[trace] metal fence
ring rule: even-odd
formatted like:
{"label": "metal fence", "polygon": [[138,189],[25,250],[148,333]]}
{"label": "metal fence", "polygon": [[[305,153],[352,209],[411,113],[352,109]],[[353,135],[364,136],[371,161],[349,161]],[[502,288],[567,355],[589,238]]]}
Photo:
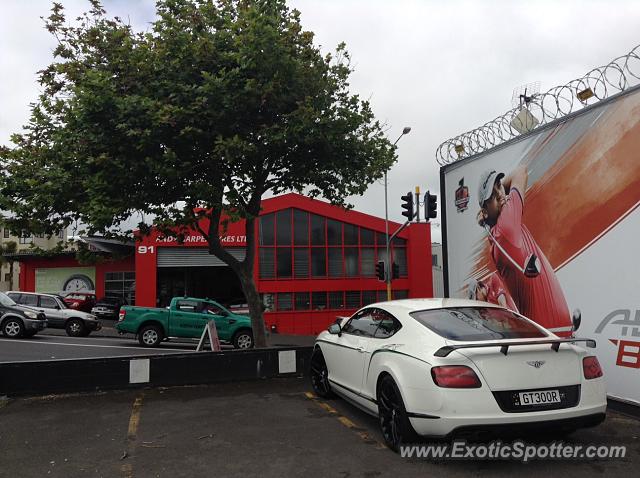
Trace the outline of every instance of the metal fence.
{"label": "metal fence", "polygon": [[473,130],[461,134],[442,143],[436,150],[436,160],[442,166],[488,150],[522,134],[522,128],[514,127],[514,120],[524,108],[539,122],[534,127],[539,127],[577,111],[636,85],[640,84],[640,44],[627,54],[616,58],[606,65],[591,70],[583,76],[563,85],[554,87],[544,93],[536,93],[524,98],[523,103],[502,115]]}

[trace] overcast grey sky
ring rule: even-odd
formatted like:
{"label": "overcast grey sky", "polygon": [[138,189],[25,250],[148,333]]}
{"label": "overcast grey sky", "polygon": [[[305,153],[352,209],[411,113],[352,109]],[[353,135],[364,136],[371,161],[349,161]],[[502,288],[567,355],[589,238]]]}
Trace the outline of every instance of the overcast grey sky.
{"label": "overcast grey sky", "polygon": [[[387,125],[389,138],[394,141],[406,125],[413,130],[398,143],[398,162],[389,173],[389,215],[391,220],[402,221],[400,196],[420,185],[422,191],[439,189],[439,168],[435,160],[435,150],[442,141],[483,124],[510,109],[513,89],[523,84],[539,81],[543,91],[571,80],[627,52],[640,43],[640,2],[624,0],[606,1],[558,1],[356,0],[290,0],[289,5],[301,10],[303,27],[316,33],[316,42],[327,52],[345,40],[355,68],[351,83],[352,92],[370,99],[378,118]],[[50,63],[54,40],[44,29],[40,16],[47,16],[52,2],[44,0],[1,0],[0,8],[0,144],[8,144],[10,134],[19,130],[29,117],[29,104],[37,98],[36,71]],[[104,2],[108,13],[126,18],[138,29],[146,29],[153,19],[155,2],[151,0],[108,0]],[[377,182],[361,197],[350,200],[360,211],[384,217],[384,186]],[[59,0],[67,9],[69,18],[87,8],[88,2],[79,0]],[[438,226],[433,228],[433,241],[441,239]]]}

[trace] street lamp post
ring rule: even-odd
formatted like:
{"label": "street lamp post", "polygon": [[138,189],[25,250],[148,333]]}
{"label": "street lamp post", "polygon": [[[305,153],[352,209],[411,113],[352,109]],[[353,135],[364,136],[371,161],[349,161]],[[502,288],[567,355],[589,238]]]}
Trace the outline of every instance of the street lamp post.
{"label": "street lamp post", "polygon": [[[385,277],[387,293],[387,300],[392,300],[391,285],[391,272],[392,267],[390,259],[389,227],[388,214],[388,193],[387,170],[385,170],[384,175],[385,208],[385,220],[386,242],[386,258]],[[411,127],[404,127],[401,134],[392,145],[395,146],[402,137],[411,131]]]}

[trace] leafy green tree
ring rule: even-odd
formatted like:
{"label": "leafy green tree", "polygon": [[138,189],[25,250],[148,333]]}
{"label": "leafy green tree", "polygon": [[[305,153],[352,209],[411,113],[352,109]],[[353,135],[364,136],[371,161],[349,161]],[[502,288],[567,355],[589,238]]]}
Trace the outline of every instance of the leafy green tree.
{"label": "leafy green tree", "polygon": [[[207,239],[210,252],[228,264],[239,278],[250,309],[257,346],[265,345],[262,307],[253,276],[257,222],[263,194],[294,190],[342,204],[348,195],[360,195],[395,162],[395,151],[367,101],[349,93],[350,57],[342,43],[334,53],[323,56],[313,41],[313,34],[302,29],[299,12],[288,8],[284,0],[158,0],[157,18],[148,31],[136,32],[121,19],[108,17],[98,0],[92,0],[90,10],[69,25],[62,6],[55,2],[45,27],[59,40],[52,63],[38,74],[42,91],[24,133],[12,136],[14,147],[0,149],[3,166],[0,206],[12,212],[13,227],[51,234],[77,220],[86,225],[88,233],[116,234],[116,226],[136,212],[153,215],[160,230],[196,228]],[[240,262],[223,249],[218,235],[226,220],[246,219],[247,254]],[[149,234],[149,227],[140,223],[140,233]]]}
{"label": "leafy green tree", "polygon": [[17,243],[14,241],[9,241],[0,245],[0,264],[9,263],[9,273],[8,285],[10,289],[13,288],[14,270],[14,265],[15,259],[12,257],[5,257],[5,255],[11,255],[17,253]]}

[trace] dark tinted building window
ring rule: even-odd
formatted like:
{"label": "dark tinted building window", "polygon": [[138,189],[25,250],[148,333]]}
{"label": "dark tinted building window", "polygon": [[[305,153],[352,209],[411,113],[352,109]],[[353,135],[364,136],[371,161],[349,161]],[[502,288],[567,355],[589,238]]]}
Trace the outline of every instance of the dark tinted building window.
{"label": "dark tinted building window", "polygon": [[260,217],[260,232],[259,245],[274,245],[274,232],[275,218],[274,214],[268,214]]}
{"label": "dark tinted building window", "polygon": [[345,307],[348,309],[356,309],[360,308],[360,291],[347,291],[345,294]]}
{"label": "dark tinted building window", "polygon": [[294,244],[300,246],[309,244],[309,214],[306,212],[300,210],[294,209],[293,215],[294,225]]}
{"label": "dark tinted building window", "polygon": [[333,291],[329,293],[329,309],[340,309],[344,308],[344,295],[342,291]]}
{"label": "dark tinted building window", "polygon": [[345,248],[344,253],[345,273],[347,277],[357,277],[359,274],[359,249],[354,247]]}
{"label": "dark tinted building window", "polygon": [[344,224],[344,245],[358,245],[358,227],[354,225],[350,224]]}
{"label": "dark tinted building window", "polygon": [[399,275],[401,277],[408,277],[407,259],[406,250],[403,248],[394,248],[393,253],[393,261],[398,265]]}
{"label": "dark tinted building window", "polygon": [[278,211],[276,217],[277,245],[283,246],[284,245],[291,245],[291,209],[286,209],[288,210]]}
{"label": "dark tinted building window", "polygon": [[375,238],[374,233],[372,230],[360,228],[360,241],[361,245],[375,245]]}
{"label": "dark tinted building window", "polygon": [[326,248],[319,248],[315,247],[311,249],[311,257],[312,273],[312,277],[327,277],[326,258]]}
{"label": "dark tinted building window", "polygon": [[364,306],[377,302],[376,295],[376,291],[362,291],[362,305]]}
{"label": "dark tinted building window", "polygon": [[277,248],[277,274],[278,278],[291,278],[292,274],[292,267],[291,248]]}
{"label": "dark tinted building window", "polygon": [[309,248],[303,248],[299,249],[295,248],[294,251],[294,276],[297,278],[309,278]]}
{"label": "dark tinted building window", "polygon": [[325,237],[325,218],[317,215],[311,214],[311,239],[312,245],[325,245],[326,242]]}
{"label": "dark tinted building window", "polygon": [[275,278],[275,248],[259,248],[259,279],[271,279]]}
{"label": "dark tinted building window", "polygon": [[334,220],[328,219],[327,222],[327,243],[330,245],[342,245],[342,223]]}
{"label": "dark tinted building window", "polygon": [[312,306],[314,310],[323,310],[327,308],[327,292],[312,292]]}
{"label": "dark tinted building window", "polygon": [[310,305],[309,298],[310,296],[309,292],[295,292],[295,310],[310,310]]}
{"label": "dark tinted building window", "polygon": [[361,276],[366,277],[375,277],[375,249],[371,248],[363,248],[360,250],[361,268]]}
{"label": "dark tinted building window", "polygon": [[342,250],[339,248],[328,248],[329,272],[329,277],[343,277],[343,263]]}
{"label": "dark tinted building window", "polygon": [[292,298],[293,293],[277,293],[277,309],[281,311],[289,311],[293,309]]}

